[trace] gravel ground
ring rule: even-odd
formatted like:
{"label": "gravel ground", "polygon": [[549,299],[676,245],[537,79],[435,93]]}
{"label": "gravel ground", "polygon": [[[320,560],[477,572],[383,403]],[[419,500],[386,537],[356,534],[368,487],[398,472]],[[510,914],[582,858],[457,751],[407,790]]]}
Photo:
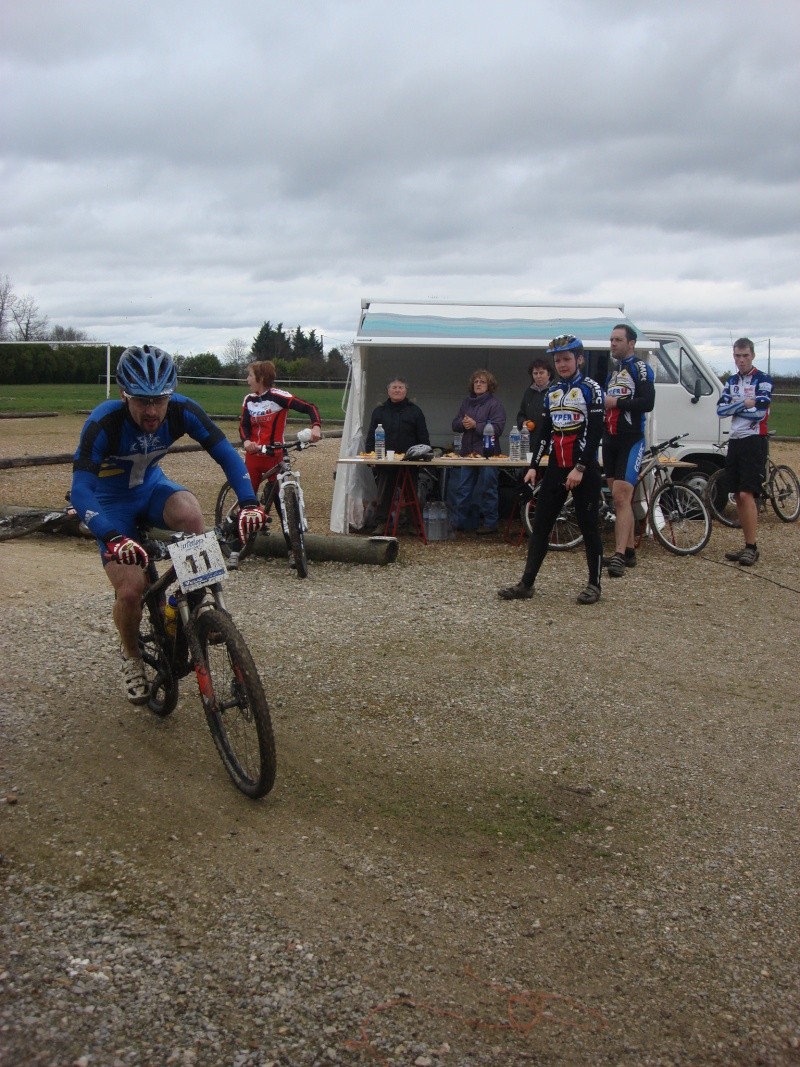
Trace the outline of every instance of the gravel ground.
{"label": "gravel ground", "polygon": [[[585,579],[582,553],[550,553],[533,601],[503,605],[494,591],[519,577],[523,549],[499,540],[429,545],[403,537],[398,562],[386,567],[314,563],[308,581],[298,581],[283,561],[254,559],[229,581],[228,602],[256,657],[272,706],[280,764],[276,788],[263,802],[248,802],[231,787],[208,735],[189,679],[173,716],[160,722],[121,695],[107,588],[90,542],[40,535],[0,545],[3,683],[0,698],[0,886],[0,1065],[199,1064],[596,1065],[800,1064],[798,795],[799,767],[796,669],[800,581],[798,530],[768,515],[759,532],[762,560],[751,572],[723,562],[740,535],[717,528],[701,558],[681,560],[648,543],[624,580],[606,579],[601,604],[586,608],[573,602]],[[0,455],[59,453],[73,448],[81,420],[0,420]],[[0,502],[57,506],[69,482],[68,467],[0,470]],[[326,532],[337,441],[299,457],[314,532]],[[209,515],[220,478],[204,454],[170,457],[168,472],[196,488]],[[775,445],[774,456],[800,468],[800,445]]]}

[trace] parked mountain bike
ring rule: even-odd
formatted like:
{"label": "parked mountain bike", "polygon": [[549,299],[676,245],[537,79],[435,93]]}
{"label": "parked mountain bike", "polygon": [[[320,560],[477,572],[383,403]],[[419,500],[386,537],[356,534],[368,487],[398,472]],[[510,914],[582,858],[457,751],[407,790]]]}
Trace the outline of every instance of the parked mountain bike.
{"label": "parked mountain bike", "polygon": [[[795,472],[790,466],[783,464],[776,465],[768,455],[766,466],[766,473],[761,494],[757,502],[760,511],[765,513],[768,500],[780,520],[787,523],[795,522],[800,516],[800,482]],[[736,528],[740,527],[734,492],[730,490],[727,473],[724,467],[717,471],[709,478],[706,489],[706,501],[713,516],[725,526]]]}
{"label": "parked mountain bike", "polygon": [[[677,555],[693,555],[702,551],[711,536],[711,517],[703,499],[688,483],[672,481],[672,469],[676,464],[666,453],[677,447],[680,437],[674,437],[646,450],[634,492],[633,505],[640,538],[648,529],[663,547]],[[573,498],[569,495],[550,534],[549,547],[558,550],[573,548],[582,542],[582,536],[576,520]],[[522,504],[522,519],[529,533],[532,529],[533,517],[541,483],[536,483],[529,499]],[[613,526],[615,515],[610,490],[605,485],[601,497],[600,522]]]}
{"label": "parked mountain bike", "polygon": [[[177,535],[171,543],[141,539],[150,557],[148,572],[150,583],[142,596],[143,616],[139,642],[151,693],[147,705],[160,718],[169,715],[177,704],[180,679],[194,671],[208,726],[227,772],[238,789],[250,798],[263,797],[273,786],[276,773],[275,743],[268,704],[254,660],[226,605],[221,584],[228,572],[224,556],[230,554],[230,538],[219,529],[199,535]],[[166,570],[159,576],[155,561],[171,560]]]}
{"label": "parked mountain bike", "polygon": [[57,533],[79,533],[87,538],[92,536],[87,527],[82,523],[73,507],[68,506],[59,510],[29,509],[0,519],[0,541],[10,540],[38,532]]}
{"label": "parked mountain bike", "polygon": [[[289,453],[313,447],[312,443],[298,434],[297,442],[262,446],[261,453],[273,456],[281,451],[284,455],[266,474],[259,488],[259,500],[268,514],[276,498],[279,506],[283,532],[288,541],[291,560],[298,578],[306,578],[308,574],[308,564],[305,543],[305,533],[308,529],[299,472],[292,470]],[[236,517],[239,509],[236,494],[227,481],[219,491],[215,507],[215,523],[219,526]],[[242,561],[252,548],[252,541],[250,546],[242,546],[239,557]]]}

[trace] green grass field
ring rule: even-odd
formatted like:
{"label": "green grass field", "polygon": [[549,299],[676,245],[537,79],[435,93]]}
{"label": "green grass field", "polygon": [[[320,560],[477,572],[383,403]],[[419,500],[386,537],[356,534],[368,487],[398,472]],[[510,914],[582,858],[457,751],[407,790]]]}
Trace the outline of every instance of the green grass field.
{"label": "green grass field", "polygon": [[[0,385],[0,413],[15,412],[50,411],[67,414],[89,411],[106,399],[106,385]],[[212,416],[239,416],[246,385],[200,385],[188,383],[180,385],[180,392],[196,401]],[[323,423],[343,420],[342,402],[343,388],[297,387],[297,395],[316,404],[319,409]],[[111,398],[118,398],[116,386],[112,385]],[[291,416],[306,422],[305,417],[290,412]]]}
{"label": "green grass field", "polygon": [[[67,414],[89,411],[106,398],[105,385],[0,385],[0,413],[15,412],[50,411]],[[195,400],[213,416],[239,416],[245,388],[239,385],[181,385],[181,392]],[[298,395],[318,405],[323,423],[342,421],[344,417],[342,407],[343,389],[297,386]],[[773,403],[770,415],[770,428],[777,436],[800,437],[800,400],[777,399]],[[115,386],[111,395],[116,397]]]}

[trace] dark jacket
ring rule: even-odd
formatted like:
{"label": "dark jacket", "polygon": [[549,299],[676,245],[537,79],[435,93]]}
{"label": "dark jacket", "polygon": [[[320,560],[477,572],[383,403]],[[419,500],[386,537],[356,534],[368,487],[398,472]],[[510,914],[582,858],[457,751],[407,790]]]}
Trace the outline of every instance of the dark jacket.
{"label": "dark jacket", "polygon": [[424,414],[420,408],[406,398],[399,402],[394,402],[389,398],[373,410],[365,442],[365,451],[370,452],[374,450],[375,430],[379,422],[383,426],[386,437],[386,448],[404,453],[414,444],[431,444]]}
{"label": "dark jacket", "polygon": [[542,390],[533,385],[529,386],[522,397],[516,419],[517,428],[521,429],[523,421],[533,421],[535,426],[531,433],[539,433],[544,410],[544,402],[549,386],[549,382]]}
{"label": "dark jacket", "polygon": [[[495,453],[500,453],[500,438],[505,426],[506,418],[505,410],[499,399],[490,391],[478,397],[472,393],[461,403],[458,414],[452,423],[453,432],[462,432],[461,456],[466,456],[474,453],[483,454],[483,433],[486,423],[492,422],[496,443]],[[465,430],[462,419],[466,415],[474,419],[476,423],[475,429]]]}

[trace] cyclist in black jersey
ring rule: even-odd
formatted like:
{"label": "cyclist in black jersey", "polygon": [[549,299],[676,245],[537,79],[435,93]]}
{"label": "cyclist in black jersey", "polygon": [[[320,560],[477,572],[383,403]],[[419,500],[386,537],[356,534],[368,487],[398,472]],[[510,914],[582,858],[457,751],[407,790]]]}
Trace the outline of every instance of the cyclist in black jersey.
{"label": "cyclist in black jersey", "polygon": [[534,582],[548,550],[550,534],[568,494],[572,492],[576,519],[583,535],[588,571],[588,584],[577,596],[578,604],[591,604],[600,600],[602,545],[598,524],[601,489],[601,478],[597,455],[603,424],[603,394],[600,386],[581,372],[583,346],[580,340],[572,336],[562,336],[553,340],[547,351],[554,359],[557,380],[549,387],[545,402],[541,437],[524,480],[533,486],[538,477],[538,467],[544,455],[548,455],[535,512],[523,576],[517,585],[501,589],[497,593],[504,600],[527,599],[532,598]]}

